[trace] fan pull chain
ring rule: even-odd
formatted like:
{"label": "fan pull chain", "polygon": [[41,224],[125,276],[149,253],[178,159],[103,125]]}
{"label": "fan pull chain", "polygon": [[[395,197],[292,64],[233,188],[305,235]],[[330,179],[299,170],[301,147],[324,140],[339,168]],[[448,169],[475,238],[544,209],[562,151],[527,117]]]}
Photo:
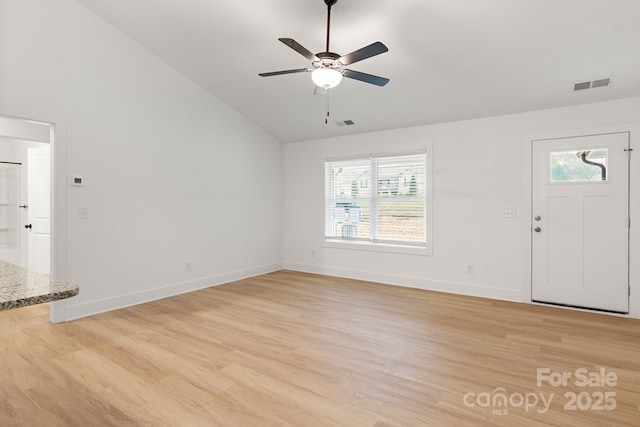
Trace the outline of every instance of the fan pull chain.
{"label": "fan pull chain", "polygon": [[326,97],[326,108],[325,125],[329,124],[328,123],[328,121],[330,116],[329,107],[330,109],[329,100],[329,90],[327,90]]}

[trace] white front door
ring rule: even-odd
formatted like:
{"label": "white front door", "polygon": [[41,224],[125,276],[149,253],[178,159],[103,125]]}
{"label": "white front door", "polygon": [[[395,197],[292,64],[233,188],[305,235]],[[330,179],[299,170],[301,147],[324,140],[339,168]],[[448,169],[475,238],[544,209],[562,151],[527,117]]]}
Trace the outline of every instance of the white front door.
{"label": "white front door", "polygon": [[50,229],[51,221],[50,198],[50,145],[28,149],[28,225],[28,270],[49,274],[50,270]]}
{"label": "white front door", "polygon": [[625,313],[629,310],[629,133],[619,133],[533,141],[532,260],[532,301]]}

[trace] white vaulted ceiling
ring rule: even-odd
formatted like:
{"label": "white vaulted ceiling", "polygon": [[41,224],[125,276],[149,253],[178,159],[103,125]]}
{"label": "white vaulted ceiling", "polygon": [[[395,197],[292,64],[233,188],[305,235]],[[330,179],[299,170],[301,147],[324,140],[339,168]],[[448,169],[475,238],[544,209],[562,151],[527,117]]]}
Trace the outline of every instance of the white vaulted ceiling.
{"label": "white vaulted ceiling", "polygon": [[[261,78],[257,73],[308,67],[308,60],[278,41],[278,37],[291,37],[314,53],[324,51],[326,19],[325,0],[77,0],[283,142],[288,142],[565,106],[640,95],[640,1],[629,0],[340,0],[332,9],[331,50],[342,55],[379,40],[387,45],[389,52],[349,66],[355,70],[390,78],[388,86],[379,87],[348,79],[330,91],[330,124],[324,125],[326,96],[314,96],[309,73]],[[613,80],[609,87],[573,92],[573,83],[609,77]],[[337,121],[354,120],[354,126],[336,126]]]}

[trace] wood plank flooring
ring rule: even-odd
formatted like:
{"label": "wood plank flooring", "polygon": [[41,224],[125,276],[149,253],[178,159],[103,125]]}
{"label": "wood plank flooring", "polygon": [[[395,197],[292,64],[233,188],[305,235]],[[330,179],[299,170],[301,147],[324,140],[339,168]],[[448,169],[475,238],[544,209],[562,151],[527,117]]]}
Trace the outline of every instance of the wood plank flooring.
{"label": "wood plank flooring", "polygon": [[[287,271],[281,271],[208,289],[57,325],[49,324],[47,305],[0,312],[0,426],[350,426],[640,426],[640,321],[595,314],[438,293]],[[536,380],[539,367],[556,380],[564,371],[571,374],[564,385]],[[597,382],[602,368],[610,376],[608,385]],[[593,382],[582,384],[580,373],[583,367]]]}

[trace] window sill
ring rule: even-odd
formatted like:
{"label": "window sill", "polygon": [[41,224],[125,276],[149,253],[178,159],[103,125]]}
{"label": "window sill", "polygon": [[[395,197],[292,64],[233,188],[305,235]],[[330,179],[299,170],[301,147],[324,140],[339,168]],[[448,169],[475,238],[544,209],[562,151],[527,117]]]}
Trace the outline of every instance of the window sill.
{"label": "window sill", "polygon": [[367,251],[391,253],[424,256],[431,256],[432,252],[430,248],[426,247],[417,247],[400,245],[376,243],[361,241],[347,241],[326,239],[322,246],[328,248],[351,250],[362,250]]}

